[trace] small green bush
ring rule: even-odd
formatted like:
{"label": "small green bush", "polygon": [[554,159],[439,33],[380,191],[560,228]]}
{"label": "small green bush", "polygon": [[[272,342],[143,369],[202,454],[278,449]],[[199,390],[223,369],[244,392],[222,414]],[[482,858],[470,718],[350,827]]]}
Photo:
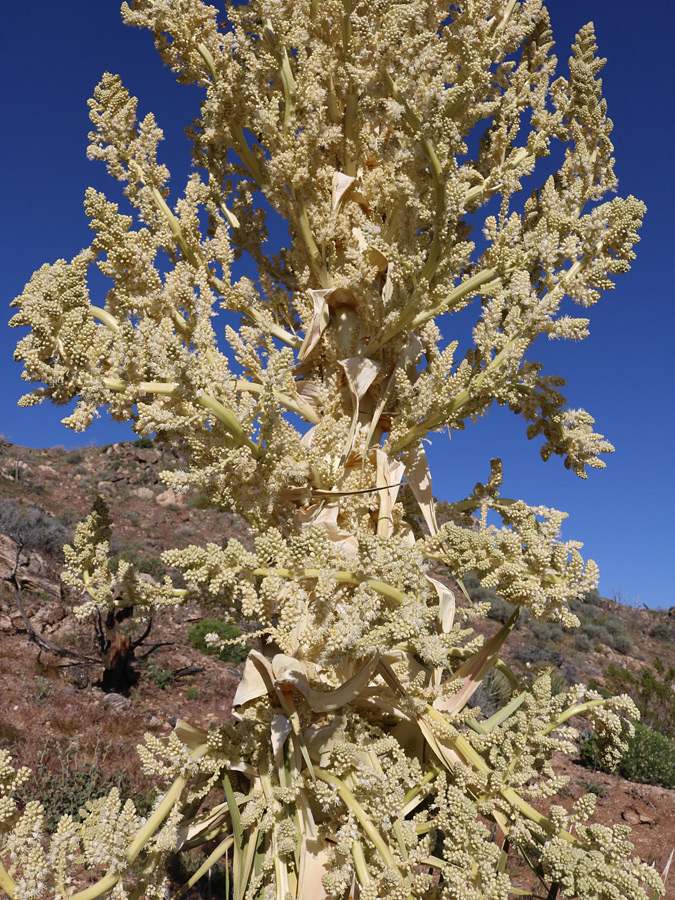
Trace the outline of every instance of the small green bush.
{"label": "small green bush", "polygon": [[152,681],[156,686],[163,690],[172,684],[174,680],[174,675],[172,671],[159,666],[155,664],[149,664],[145,671],[145,677]]}
{"label": "small green bush", "polygon": [[[675,742],[645,725],[635,724],[635,735],[627,740],[628,747],[615,772],[627,780],[669,788],[675,787]],[[595,738],[592,734],[580,744],[580,756],[583,763],[592,769],[607,771],[601,766],[598,746]]]}
{"label": "small green bush", "polygon": [[26,700],[33,703],[38,706],[46,704],[50,697],[51,693],[51,684],[49,680],[42,676],[38,675],[34,677],[31,685],[27,681],[24,695]]}
{"label": "small green bush", "polygon": [[589,620],[593,621],[603,617],[603,611],[601,607],[589,603],[580,610],[582,620]]}
{"label": "small green bush", "polygon": [[675,743],[663,735],[643,725],[636,724],[634,737],[628,740],[629,748],[619,766],[619,773],[628,780],[671,788],[675,787]]}
{"label": "small green bush", "polygon": [[601,697],[608,698],[614,696],[611,691],[602,686],[595,678],[591,677],[588,681],[588,686],[591,690],[595,690],[599,693]]}
{"label": "small green bush", "polygon": [[563,632],[563,626],[557,623],[543,622],[537,622],[532,625],[533,633],[538,642],[546,643],[550,641],[558,642],[562,638]]}
{"label": "small green bush", "polygon": [[188,633],[188,638],[191,644],[201,652],[210,655],[218,654],[219,658],[225,662],[239,663],[247,657],[250,648],[243,644],[234,644],[224,647],[220,652],[208,646],[205,639],[207,634],[216,633],[222,640],[230,640],[238,637],[242,634],[235,626],[217,619],[206,618],[195,624]]}
{"label": "small green bush", "polygon": [[199,690],[196,686],[192,686],[187,689],[186,695],[187,699],[191,701],[193,700],[197,700],[199,696]]}
{"label": "small green bush", "polygon": [[625,634],[623,622],[618,616],[609,615],[592,622],[582,620],[580,628],[576,631],[574,644],[577,649],[587,651],[599,645],[603,645],[611,648],[624,655],[632,652],[634,648],[633,643],[629,636]]}
{"label": "small green bush", "polygon": [[608,791],[607,787],[599,782],[593,782],[585,780],[579,780],[577,783],[585,793],[591,793],[600,798],[604,797]]}
{"label": "small green bush", "polygon": [[213,505],[209,498],[206,494],[200,492],[191,496],[188,500],[188,504],[191,508],[199,510],[207,509]]}
{"label": "small green bush", "polygon": [[154,445],[152,439],[147,437],[143,437],[133,442],[133,446],[142,449],[152,449]]}
{"label": "small green bush", "polygon": [[666,670],[661,660],[656,658],[653,669],[647,666],[642,667],[638,673],[634,674],[627,669],[611,663],[605,671],[605,680],[606,686],[613,694],[628,693],[636,703],[640,712],[642,723],[675,741],[675,668],[671,666]]}

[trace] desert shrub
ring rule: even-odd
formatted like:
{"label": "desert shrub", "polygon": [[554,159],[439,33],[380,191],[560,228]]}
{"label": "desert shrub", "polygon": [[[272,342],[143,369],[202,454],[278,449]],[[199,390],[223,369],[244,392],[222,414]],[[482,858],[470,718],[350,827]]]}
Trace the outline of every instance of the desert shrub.
{"label": "desert shrub", "polygon": [[588,678],[588,687],[593,690],[597,691],[602,697],[612,697],[612,692],[599,683],[594,677]]}
{"label": "desert shrub", "polygon": [[556,668],[561,668],[565,662],[566,658],[562,652],[550,646],[539,644],[536,640],[528,643],[519,650],[519,660],[526,665],[544,664]]}
{"label": "desert shrub", "polygon": [[601,607],[591,604],[589,604],[583,608],[581,615],[583,622],[584,618],[586,620],[594,621],[602,617],[603,611]]}
{"label": "desert shrub", "polygon": [[638,724],[635,727],[635,735],[628,740],[629,747],[619,766],[619,774],[629,780],[658,785],[668,788],[675,788],[675,742],[656,731],[646,726]]}
{"label": "desert shrub", "polygon": [[37,675],[30,681],[24,678],[25,684],[24,695],[26,700],[38,706],[41,706],[47,703],[51,695],[51,690],[52,686],[49,680],[43,676]]}
{"label": "desert shrub", "polygon": [[222,661],[231,662],[237,664],[247,657],[250,648],[243,644],[234,644],[224,647],[220,652],[208,646],[205,639],[206,635],[216,633],[222,640],[230,640],[241,636],[241,631],[231,624],[212,618],[206,618],[193,625],[188,634],[188,638],[193,647],[208,655],[217,655]]}
{"label": "desert shrub", "polygon": [[0,532],[7,535],[27,548],[36,550],[50,556],[61,556],[63,545],[71,540],[73,529],[69,523],[64,522],[63,518],[52,515],[37,505],[21,503],[12,499],[2,499],[0,503]]}
{"label": "desert shrub", "polygon": [[43,748],[38,755],[38,759],[30,778],[18,795],[18,800],[23,804],[36,796],[40,797],[45,809],[45,821],[50,829],[54,829],[63,815],[71,815],[76,822],[81,819],[80,812],[91,801],[114,788],[118,790],[123,801],[133,796],[138,809],[147,815],[155,799],[156,791],[144,792],[131,782],[127,771],[118,766],[111,766],[113,751],[111,745],[97,741],[92,748],[83,747],[78,741],[65,738],[48,737]]}
{"label": "desert shrub", "polygon": [[174,673],[170,670],[153,663],[151,663],[146,668],[144,673],[146,678],[151,681],[159,688],[164,690],[174,683]]}
{"label": "desert shrub", "polygon": [[559,623],[535,622],[532,626],[532,631],[536,639],[544,643],[551,641],[559,641],[563,633],[563,628]]}
{"label": "desert shrub", "polygon": [[[627,748],[615,772],[627,780],[669,788],[675,787],[675,742],[649,727],[638,723],[635,727],[635,734],[627,739]],[[594,735],[589,735],[580,745],[580,757],[583,763],[594,770],[609,771],[602,765],[598,744]]]}
{"label": "desert shrub", "polygon": [[619,617],[614,615],[607,615],[600,624],[602,624],[612,636],[616,637],[625,633],[625,628],[623,620]]}
{"label": "desert shrub", "polygon": [[82,450],[78,449],[75,449],[69,452],[68,452],[65,458],[69,464],[76,465],[84,461],[85,456]]}
{"label": "desert shrub", "polygon": [[672,641],[675,634],[675,630],[671,628],[664,622],[660,622],[650,628],[649,635],[654,638],[661,641]]}
{"label": "desert shrub", "polygon": [[625,634],[623,623],[618,617],[612,616],[601,619],[596,622],[583,621],[576,635],[575,646],[579,649],[590,649],[599,645],[604,645],[625,655],[633,651],[633,643],[629,636]]}
{"label": "desert shrub", "polygon": [[137,448],[144,449],[152,449],[154,446],[152,439],[148,437],[143,437],[138,439],[133,442],[133,446]]}
{"label": "desert shrub", "polygon": [[621,654],[626,655],[632,652],[634,648],[633,642],[629,636],[624,634],[619,634],[614,637],[613,644],[614,649]]}
{"label": "desert shrub", "polygon": [[632,697],[640,711],[642,723],[670,738],[675,740],[675,668],[671,666],[667,670],[661,661],[657,658],[653,668],[644,665],[637,674],[611,663],[604,672],[606,688],[614,694],[625,693]]}
{"label": "desert shrub", "polygon": [[594,647],[599,644],[611,647],[613,644],[613,638],[607,629],[602,625],[583,623],[579,629],[579,634],[584,635],[588,638]]}
{"label": "desert shrub", "polygon": [[501,623],[505,623],[510,617],[514,608],[496,596],[490,600],[490,609],[488,613],[488,618],[492,619]]}
{"label": "desert shrub", "polygon": [[206,493],[199,492],[189,497],[188,504],[191,508],[200,510],[207,509],[213,505]]}
{"label": "desert shrub", "polygon": [[594,782],[583,779],[577,782],[585,793],[591,793],[601,798],[607,794],[607,787],[599,782]]}
{"label": "desert shrub", "polygon": [[581,652],[588,652],[592,650],[593,644],[589,636],[583,633],[578,633],[573,640],[573,645],[575,649]]}

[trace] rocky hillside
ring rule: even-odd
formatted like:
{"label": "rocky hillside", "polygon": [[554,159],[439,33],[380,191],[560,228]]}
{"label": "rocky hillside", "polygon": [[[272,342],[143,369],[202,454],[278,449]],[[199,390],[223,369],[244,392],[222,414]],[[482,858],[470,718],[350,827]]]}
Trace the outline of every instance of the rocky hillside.
{"label": "rocky hillside", "polygon": [[[144,635],[125,636],[121,621],[79,625],[70,611],[76,599],[60,583],[61,545],[71,537],[75,523],[87,515],[98,492],[108,500],[114,520],[113,554],[134,563],[150,577],[161,578],[166,571],[159,557],[163,549],[228,539],[249,540],[243,521],[208,508],[199,494],[177,495],[159,481],[159,471],[184,465],[181,454],[146,441],[66,451],[61,448],[31,449],[5,444],[0,447],[0,692],[4,704],[0,725],[0,746],[8,746],[17,760],[35,768],[33,796],[49,797],[54,817],[113,785],[150,803],[153,788],[137,770],[131,749],[147,731],[167,735],[178,716],[204,727],[228,716],[231,698],[240,676],[241,665],[204,655],[187,635],[202,616],[192,605],[179,608],[157,621],[137,647],[130,646]],[[643,698],[647,724],[675,734],[673,684],[667,673],[675,670],[675,612],[632,608],[596,595],[579,600],[576,610],[583,624],[575,631],[521,617],[504,657],[523,676],[548,668],[560,690],[577,681]],[[631,782],[584,767],[579,760],[560,759],[557,764],[571,778],[561,802],[566,805],[588,790],[598,794],[597,820],[630,823],[638,853],[662,866],[675,843],[675,790]],[[465,583],[473,600],[490,601],[490,615],[476,626],[486,635],[495,631],[511,612],[504,603],[469,577]],[[116,652],[133,661],[131,681],[110,681]],[[482,690],[480,705],[499,704],[507,687],[496,678]],[[448,578],[449,572],[439,567],[437,577]]]}

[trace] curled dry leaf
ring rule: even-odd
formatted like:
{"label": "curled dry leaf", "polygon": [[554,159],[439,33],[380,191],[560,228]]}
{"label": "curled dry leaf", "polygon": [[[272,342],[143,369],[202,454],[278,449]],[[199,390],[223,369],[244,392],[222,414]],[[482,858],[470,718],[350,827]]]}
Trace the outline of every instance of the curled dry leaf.
{"label": "curled dry leaf", "polygon": [[379,489],[379,504],[377,533],[389,538],[394,532],[393,509],[406,466],[400,460],[394,461],[383,450],[377,449],[375,453],[376,457],[376,485]]}
{"label": "curled dry leaf", "polygon": [[438,594],[439,600],[439,619],[443,633],[449,633],[452,628],[454,622],[456,602],[454,592],[441,582],[430,576],[426,576],[427,581],[431,583]]}
{"label": "curled dry leaf", "polygon": [[356,177],[347,175],[342,172],[334,172],[332,184],[332,205],[333,209],[337,208],[346,193],[356,180]]}
{"label": "curled dry leaf", "polygon": [[427,457],[421,440],[407,452],[403,458],[406,466],[405,477],[416,499],[431,535],[438,533],[430,470]]}
{"label": "curled dry leaf", "polygon": [[332,289],[310,289],[308,292],[312,298],[313,304],[313,314],[310,326],[307,330],[303,343],[298,353],[298,360],[302,362],[306,361],[318,343],[329,322],[329,309],[327,305],[326,297]]}
{"label": "curled dry leaf", "polygon": [[272,671],[276,685],[290,685],[301,693],[312,710],[316,712],[329,712],[339,708],[355,700],[371,680],[377,668],[379,657],[376,656],[369,660],[361,670],[346,681],[338,688],[328,691],[317,691],[310,687],[305,666],[302,662],[290,656],[278,653],[272,660]]}

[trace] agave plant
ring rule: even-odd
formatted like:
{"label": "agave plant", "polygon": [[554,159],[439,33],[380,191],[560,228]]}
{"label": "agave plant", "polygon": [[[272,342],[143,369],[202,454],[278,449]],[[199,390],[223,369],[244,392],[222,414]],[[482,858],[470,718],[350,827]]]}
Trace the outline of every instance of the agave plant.
{"label": "agave plant", "polygon": [[[549,675],[523,681],[499,656],[523,609],[539,620],[578,625],[568,603],[597,584],[597,568],[558,534],[564,514],[501,496],[501,464],[469,496],[445,505],[451,519],[438,524],[424,439],[432,431],[458,432],[497,402],[525,418],[529,438],[543,436],[542,457],[557,455],[580,477],[610,449],[587,412],[567,408],[560,377],[544,373],[529,351],[537,336],[583,339],[589,322],[562,310],[565,297],[590,307],[630,264],[644,206],[634,198],[602,199],[617,186],[592,24],[580,29],[566,76],[557,76],[548,15],[540,0],[460,0],[449,7],[435,0],[254,0],[219,13],[199,0],[132,0],[122,6],[127,23],[151,29],[161,56],[183,82],[201,85],[205,98],[191,132],[195,168],[180,198],[172,202],[158,148],[162,134],[151,113],[138,121],[136,103],[117,76],[105,74],[91,102],[90,152],[123,184],[132,215],[92,189],[84,202],[94,236],[90,249],[37,271],[19,299],[13,324],[32,328],[16,350],[27,379],[41,384],[23,403],[78,401],[66,424],[84,430],[103,405],[142,434],[185,447],[190,468],[162,474],[175,491],[196,486],[214,505],[243,515],[256,538],[254,551],[233,540],[164,552],[163,563],[182,572],[186,588],[150,582],[125,561],[113,572],[108,561],[110,521],[99,503],[66,549],[66,581],[82,592],[81,617],[128,605],[138,618],[193,600],[242,626],[256,645],[247,658],[229,721],[206,732],[180,720],[168,740],[148,736],[140,758],[167,788],[146,821],[114,792],[88,806],[80,823],[65,817],[47,844],[39,801],[19,810],[11,796],[25,776],[0,757],[1,887],[13,898],[165,897],[167,861],[178,851],[209,845],[210,856],[177,897],[221,859],[230,860],[233,900],[350,898],[502,900],[510,896],[644,899],[664,892],[655,870],[632,856],[626,827],[588,824],[595,796],[543,813],[537,798],[553,797],[566,781],[552,768],[552,752],[574,750],[572,718],[586,717],[610,761],[617,760],[635,708],[627,697],[606,699],[580,685],[552,692]],[[490,605],[471,602],[461,580],[468,572],[514,608],[509,620],[485,642],[470,626]],[[499,710],[487,718],[472,699],[486,676],[508,683]],[[452,338],[453,313],[475,307],[474,344],[462,354]],[[534,190],[523,186],[554,148],[563,147],[559,171]],[[104,305],[93,304],[86,284],[89,265],[112,280]],[[273,253],[265,223],[282,217],[289,241]],[[236,277],[234,263],[244,253],[257,265],[257,280]],[[540,887],[519,886],[514,858],[526,863]]]}

